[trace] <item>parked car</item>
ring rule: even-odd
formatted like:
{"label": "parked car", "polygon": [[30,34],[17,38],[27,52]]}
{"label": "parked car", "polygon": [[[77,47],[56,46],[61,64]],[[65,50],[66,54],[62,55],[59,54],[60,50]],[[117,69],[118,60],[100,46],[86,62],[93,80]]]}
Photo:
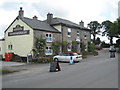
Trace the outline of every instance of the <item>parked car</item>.
{"label": "parked car", "polygon": [[114,45],[112,45],[111,47],[110,45],[109,52],[116,52],[116,49]]}
{"label": "parked car", "polygon": [[74,62],[80,62],[78,61],[82,60],[82,55],[74,52],[65,52],[67,53],[62,53],[58,55],[53,57],[53,60],[56,60],[64,62],[69,62],[72,55]]}
{"label": "parked car", "polygon": [[97,44],[95,48],[98,50],[101,50],[102,48],[102,47],[98,45]]}

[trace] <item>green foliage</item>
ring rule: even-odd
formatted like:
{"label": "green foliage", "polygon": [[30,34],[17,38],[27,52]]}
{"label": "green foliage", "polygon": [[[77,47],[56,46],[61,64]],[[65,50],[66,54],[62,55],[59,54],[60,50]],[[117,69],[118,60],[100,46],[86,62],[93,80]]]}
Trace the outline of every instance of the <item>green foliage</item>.
{"label": "green foliage", "polygon": [[86,51],[85,50],[85,46],[84,42],[82,42],[80,43],[81,51],[82,52]]}
{"label": "green foliage", "polygon": [[13,53],[12,56],[12,57],[11,61],[20,62],[22,62],[22,58],[18,55]]}
{"label": "green foliage", "polygon": [[73,52],[77,52],[77,43],[79,42],[75,41],[72,41],[72,50]]}
{"label": "green foliage", "polygon": [[95,49],[95,44],[90,42],[88,42],[88,52],[93,52],[97,49]]}
{"label": "green foliage", "polygon": [[99,45],[101,42],[100,38],[98,36],[97,39],[95,41],[95,45]]}
{"label": "green foliage", "polygon": [[46,41],[47,40],[43,39],[36,38],[35,47],[32,51],[34,52],[35,59],[36,58],[38,58],[44,56],[45,54]]}
{"label": "green foliage", "polygon": [[52,43],[52,48],[54,55],[56,55],[60,53],[60,48],[62,44],[60,41],[55,41],[53,42]]}
{"label": "green foliage", "polygon": [[102,23],[103,32],[102,30],[102,35],[105,36],[105,35],[109,36],[109,32],[107,31],[109,31],[112,24],[112,22],[108,20],[104,21]]}
{"label": "green foliage", "polygon": [[62,52],[67,52],[67,45],[68,47],[67,43],[68,45],[67,41],[63,41],[62,44]]}
{"label": "green foliage", "polygon": [[92,30],[91,33],[93,36],[93,41],[95,44],[96,35],[100,33],[100,29],[101,27],[100,23],[97,22],[99,21],[91,21],[88,25],[88,27]]}
{"label": "green foliage", "polygon": [[82,51],[82,53],[83,57],[87,55],[90,55],[90,52],[86,51]]}
{"label": "green foliage", "polygon": [[33,60],[32,62],[35,63],[48,63],[52,61],[54,59],[52,57],[54,56],[48,56],[46,57],[41,57]]}
{"label": "green foliage", "polygon": [[103,41],[101,45],[101,47],[105,48],[109,48],[111,46]]}

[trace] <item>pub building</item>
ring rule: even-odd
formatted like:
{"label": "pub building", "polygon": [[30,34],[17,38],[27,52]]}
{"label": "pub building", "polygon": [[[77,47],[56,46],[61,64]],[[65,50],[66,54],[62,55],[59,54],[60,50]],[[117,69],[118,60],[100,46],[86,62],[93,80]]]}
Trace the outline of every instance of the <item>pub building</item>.
{"label": "pub building", "polygon": [[84,22],[82,22],[81,20],[80,25],[74,23],[68,20],[63,19],[59,18],[53,18],[53,14],[49,13],[47,15],[47,19],[43,21],[40,20],[39,21],[37,16],[34,16],[31,20],[31,18],[24,17],[24,12],[21,6],[19,12],[19,13],[17,17],[15,19],[5,31],[4,34],[4,39],[1,39],[0,42],[0,53],[5,59],[5,53],[12,53],[16,54],[25,59],[27,59],[27,55],[31,53],[34,56],[32,49],[36,47],[35,46],[36,37],[46,39],[46,45],[45,54],[48,55],[52,55],[53,53],[53,51],[51,47],[53,41],[67,41],[68,43],[68,51],[71,51],[72,46],[71,48],[72,41],[78,41],[78,52],[80,52],[80,42],[84,42],[87,49],[87,44],[89,40],[90,42],[91,36],[91,30],[88,29],[84,27]]}

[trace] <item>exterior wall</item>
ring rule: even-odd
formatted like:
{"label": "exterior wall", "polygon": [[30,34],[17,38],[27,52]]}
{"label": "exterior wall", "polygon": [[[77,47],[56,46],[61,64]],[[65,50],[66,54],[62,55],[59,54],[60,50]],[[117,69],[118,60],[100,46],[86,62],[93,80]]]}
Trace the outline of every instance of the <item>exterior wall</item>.
{"label": "exterior wall", "polygon": [[[35,46],[36,38],[40,38],[39,39],[41,38],[46,39],[46,34],[52,34],[52,41],[51,42],[47,42],[46,40],[46,47],[51,47],[52,46],[52,42],[55,41],[62,41],[61,33],[57,33],[51,32],[42,31],[34,30],[34,48]],[[49,54],[45,53],[47,54],[45,55],[52,55],[52,53],[47,53]],[[52,52],[52,48],[51,51]]]}
{"label": "exterior wall", "polygon": [[[83,30],[81,31],[81,42],[84,42],[85,45],[86,45],[86,48],[88,47],[88,42],[91,41],[91,32],[86,30]],[[85,38],[85,33],[86,33],[86,38]],[[88,50],[86,49],[86,50]]]}
{"label": "exterior wall", "polygon": [[0,55],[4,57],[3,54],[4,56],[4,48],[5,44],[4,46],[5,41],[4,40],[0,40]]}
{"label": "exterior wall", "polygon": [[[87,51],[88,43],[91,39],[91,35],[90,31],[77,29],[78,28],[71,28],[71,37],[68,37],[68,28],[70,27],[63,26],[63,41],[67,41],[70,42],[75,41],[84,42],[84,43],[86,47],[86,49]],[[81,36],[77,36],[77,31],[79,31],[80,35]],[[80,48],[78,43],[78,50],[79,48],[78,52],[80,52]],[[85,36],[85,32],[86,34],[86,39]]]}
{"label": "exterior wall", "polygon": [[[61,33],[48,32],[44,31],[34,30],[34,44],[35,42],[35,38],[41,38],[45,39],[46,38],[46,34],[50,33],[51,34],[53,35],[53,41],[62,41]],[[52,42],[49,42],[46,44],[50,43]]]}
{"label": "exterior wall", "polygon": [[57,25],[53,26],[53,27],[61,32],[62,26],[60,25]]}
{"label": "exterior wall", "polygon": [[[17,18],[14,22],[8,29],[5,33],[5,51],[6,53],[10,52],[14,52],[14,53],[19,55],[23,57],[24,57],[28,56],[26,55],[30,53],[33,47],[33,29],[31,28],[20,19],[17,20]],[[17,27],[15,26],[17,25],[24,26],[24,30],[29,30],[29,34],[23,35],[8,36],[9,31],[10,32],[13,32],[13,28]],[[14,49],[10,50],[9,51],[8,45],[12,45],[12,48]]]}

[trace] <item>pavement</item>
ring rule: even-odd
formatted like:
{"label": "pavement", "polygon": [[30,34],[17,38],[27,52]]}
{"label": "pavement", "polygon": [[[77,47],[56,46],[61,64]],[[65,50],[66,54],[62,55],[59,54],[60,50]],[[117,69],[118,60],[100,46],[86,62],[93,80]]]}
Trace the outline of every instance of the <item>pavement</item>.
{"label": "pavement", "polygon": [[0,61],[0,68],[8,66],[16,66],[25,65],[26,63],[13,62]]}

